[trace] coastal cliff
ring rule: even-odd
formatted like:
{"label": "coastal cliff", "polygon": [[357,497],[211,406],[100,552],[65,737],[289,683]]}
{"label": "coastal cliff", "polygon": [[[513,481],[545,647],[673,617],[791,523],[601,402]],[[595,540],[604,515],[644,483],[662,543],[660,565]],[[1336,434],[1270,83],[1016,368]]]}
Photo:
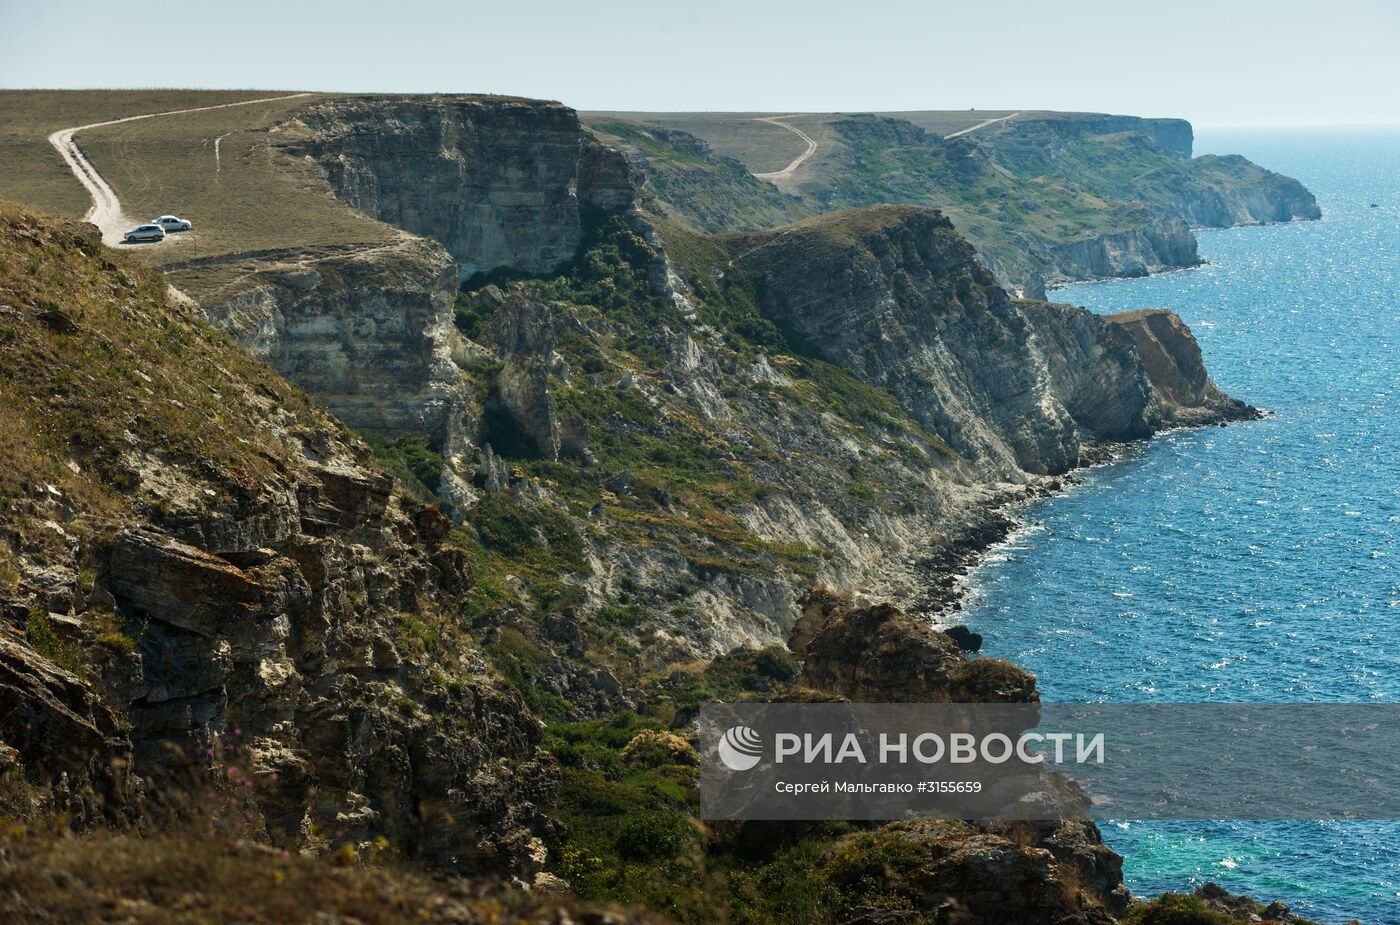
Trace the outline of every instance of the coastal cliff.
{"label": "coastal cliff", "polygon": [[[249,264],[238,287],[203,306],[208,318],[377,443],[382,461],[444,506],[456,525],[491,538],[503,509],[563,524],[567,556],[507,543],[486,552],[508,574],[538,574],[542,555],[560,575],[493,591],[490,608],[638,614],[615,631],[631,646],[647,632],[646,660],[715,655],[737,646],[780,642],[797,615],[796,596],[813,581],[905,602],[929,601],[927,563],[955,548],[974,551],[986,512],[1097,456],[1100,443],[1143,438],[1171,422],[1226,419],[1246,413],[1220,395],[1159,391],[1132,341],[1089,312],[1013,300],[945,217],[926,208],[886,207],[830,215],[766,233],[711,239],[647,210],[646,194],[617,153],[588,137],[570,111],[553,104],[484,97],[364,97],[318,103],[278,128],[284,151],[320,165],[329,191],[401,228],[392,243],[342,252],[277,255]],[[581,673],[568,665],[557,632],[532,621],[530,633],[550,665],[529,679],[586,711],[610,708],[632,697],[614,665]],[[491,268],[504,289],[475,277],[459,295],[460,258]],[[883,121],[892,138],[907,133],[898,120]]]}
{"label": "coastal cliff", "polygon": [[[394,227],[386,242],[239,256],[234,281],[198,306],[172,298],[157,275],[102,250],[88,229],[24,215],[6,217],[0,423],[8,442],[0,552],[0,767],[6,811],[67,814],[81,830],[108,823],[162,829],[213,771],[256,793],[234,804],[248,840],[358,862],[393,850],[428,868],[667,910],[695,923],[751,911],[804,922],[790,898],[815,890],[850,922],[883,922],[892,895],[907,917],[1111,924],[1127,905],[1119,862],[1090,824],[1067,822],[1032,830],[932,823],[853,831],[765,832],[753,842],[693,818],[694,760],[686,719],[703,700],[754,696],[1033,701],[1035,679],[1011,665],[963,653],[945,625],[959,570],[1011,527],[1006,506],[1060,489],[1064,474],[1118,441],[1142,439],[1171,424],[1221,422],[1253,413],[1211,384],[1189,330],[1166,311],[1105,318],[1074,307],[1014,298],[943,213],[909,205],[850,210],[763,232],[711,238],[653,210],[627,164],[556,104],[478,97],[367,97],[318,102],[278,128],[279,155],[315,165],[326,192]],[[744,886],[756,865],[781,891]]]}
{"label": "coastal cliff", "polygon": [[961,453],[1000,472],[1061,473],[1079,464],[1087,441],[1140,439],[1174,419],[1223,420],[1241,416],[1241,408],[1218,392],[1177,388],[1179,376],[1168,374],[1167,355],[1205,376],[1194,341],[1172,340],[1169,347],[1152,342],[1163,362],[1144,366],[1137,348],[1123,341],[1108,322],[1086,310],[1011,299],[941,213],[911,207],[884,207],[816,219],[770,233],[729,238],[736,263],[761,279],[764,310],[811,349],[893,393],[910,413]]}
{"label": "coastal cliff", "polygon": [[438,240],[456,260],[461,278],[502,268],[543,275],[559,269],[576,255],[591,211],[609,212],[630,207],[639,181],[621,154],[595,142],[581,129],[575,111],[558,103],[513,98],[465,96],[376,96],[339,98],[313,106],[279,128],[279,143],[290,155],[308,158],[320,167],[336,196],[359,210],[399,228]]}
{"label": "coastal cliff", "polygon": [[762,230],[826,212],[885,204],[911,204],[941,209],[981,254],[1003,287],[1041,298],[1048,287],[1083,279],[1140,276],[1199,264],[1192,228],[1316,219],[1321,215],[1314,198],[1300,183],[1235,156],[1192,156],[1193,131],[1188,121],[1088,113],[1019,112],[977,123],[974,116],[961,113],[963,129],[943,135],[934,129],[960,114],[911,112],[888,114],[801,114],[784,121],[818,139],[816,149],[784,183],[784,192],[756,176],[735,177],[731,159],[716,153],[714,147],[751,153],[751,172],[768,147],[752,143],[753,116],[690,118],[668,115],[590,116],[589,126],[629,153],[647,179],[647,190],[659,206],[711,233]]}

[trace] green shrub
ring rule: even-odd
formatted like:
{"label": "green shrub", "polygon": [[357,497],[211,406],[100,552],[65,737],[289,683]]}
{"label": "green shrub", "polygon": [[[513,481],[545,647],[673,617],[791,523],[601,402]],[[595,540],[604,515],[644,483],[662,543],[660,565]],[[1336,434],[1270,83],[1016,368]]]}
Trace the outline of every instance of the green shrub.
{"label": "green shrub", "polygon": [[29,611],[26,623],[26,631],[29,642],[38,654],[65,669],[79,675],[82,670],[81,663],[73,652],[59,639],[52,623],[44,611],[36,607]]}
{"label": "green shrub", "polygon": [[391,440],[363,432],[359,435],[368,443],[377,462],[420,500],[429,501],[435,499],[440,489],[444,462],[443,457],[431,448],[423,437],[412,435],[407,435]]}
{"label": "green shrub", "polygon": [[618,853],[625,858],[638,861],[651,861],[675,858],[696,839],[696,831],[686,818],[672,812],[650,811],[635,811],[623,819],[617,828],[615,843]]}
{"label": "green shrub", "polygon": [[467,515],[486,549],[509,559],[531,560],[546,554],[561,566],[581,567],[584,555],[584,541],[561,514],[551,511],[542,511],[504,495],[484,495]]}
{"label": "green shrub", "polygon": [[1210,909],[1197,897],[1168,892],[1148,903],[1133,907],[1123,919],[1125,925],[1232,925],[1233,921],[1230,917]]}

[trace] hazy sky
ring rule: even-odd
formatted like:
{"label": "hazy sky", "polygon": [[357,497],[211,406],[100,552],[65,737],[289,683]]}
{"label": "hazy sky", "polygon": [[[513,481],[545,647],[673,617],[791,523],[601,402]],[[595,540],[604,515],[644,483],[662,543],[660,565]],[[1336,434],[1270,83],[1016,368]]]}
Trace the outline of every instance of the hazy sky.
{"label": "hazy sky", "polygon": [[909,0],[686,0],[513,0],[482,2],[194,0],[78,3],[67,0],[0,0],[0,87],[184,87],[388,91],[494,92],[557,99],[581,109],[818,111],[933,109],[1067,109],[1185,117],[1200,125],[1261,125],[1400,122],[1400,0]]}

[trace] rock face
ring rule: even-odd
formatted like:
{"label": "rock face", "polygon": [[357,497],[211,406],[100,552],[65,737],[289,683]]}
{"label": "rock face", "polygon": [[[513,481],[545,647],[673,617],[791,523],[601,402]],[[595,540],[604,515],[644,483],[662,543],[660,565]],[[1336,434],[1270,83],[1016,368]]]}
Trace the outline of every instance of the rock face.
{"label": "rock face", "polygon": [[[992,923],[1008,922],[1109,925],[1127,908],[1130,897],[1122,882],[1121,859],[1107,847],[1093,822],[1070,819],[1048,824],[1006,823],[982,825],[935,821],[913,821],[875,828],[837,841],[825,861],[825,873],[852,893],[843,921],[876,924],[890,921]],[[928,622],[887,605],[857,606],[844,596],[818,590],[803,597],[803,615],[793,630],[790,646],[803,665],[797,695],[809,699],[833,695],[860,703],[1038,703],[1034,677],[1002,660],[964,655],[949,636],[931,629]],[[847,864],[860,872],[861,880],[844,881]],[[869,867],[862,860],[878,856],[880,863]]]}
{"label": "rock face", "polygon": [[[1142,438],[1171,417],[1178,398],[1193,404],[1192,417],[1237,416],[1240,410],[1215,392],[1177,390],[1170,375],[1159,393],[1152,371],[1167,372],[1166,364],[1143,365],[1134,345],[1118,337],[1118,329],[1086,310],[1011,300],[941,213],[912,207],[877,207],[812,220],[764,235],[731,236],[727,239],[736,264],[761,278],[764,311],[822,355],[895,394],[909,412],[963,454],[1004,472],[1059,473],[1079,464],[1086,439],[1121,440]],[[1198,357],[1176,341],[1173,353],[1198,376],[1205,376]]]}
{"label": "rock face", "polygon": [[[493,677],[481,653],[450,616],[474,580],[465,551],[447,544],[445,517],[406,498],[371,462],[368,450],[287,383],[206,328],[168,296],[159,275],[105,258],[92,232],[45,220],[0,229],[3,246],[40,271],[7,279],[17,300],[60,299],[76,322],[74,331],[61,334],[22,314],[2,319],[0,397],[8,409],[6,439],[28,449],[5,468],[6,509],[0,532],[0,739],[19,750],[21,767],[38,807],[69,812],[78,827],[105,818],[140,824],[173,812],[220,820],[294,849],[365,843],[379,836],[438,868],[529,878],[540,866],[538,835],[557,780],[539,749],[539,725],[515,690]],[[227,775],[228,765],[249,782],[248,804],[234,815],[196,795]],[[59,374],[95,384],[88,391],[53,384]]]}
{"label": "rock face", "polygon": [[1220,417],[1246,419],[1259,416],[1257,411],[1228,396],[1212,381],[1202,361],[1199,345],[1189,328],[1176,314],[1164,309],[1148,309],[1109,315],[1104,318],[1131,339],[1157,395],[1155,412],[1165,423],[1184,424],[1209,423]]}
{"label": "rock face", "polygon": [[488,422],[481,439],[512,455],[557,460],[564,443],[559,418],[550,388],[550,376],[567,367],[554,351],[565,331],[582,332],[585,328],[571,312],[551,305],[527,293],[512,293],[508,298],[491,286],[476,297],[478,302],[491,303],[483,308],[492,315],[481,341],[497,349],[502,364],[487,400]]}
{"label": "rock face", "polygon": [[1189,160],[1193,155],[1194,133],[1190,121],[1173,118],[1146,118],[1098,113],[1042,112],[1027,114],[1012,120],[988,126],[991,135],[1004,136],[993,143],[1000,151],[1014,147],[1004,140],[1005,136],[1015,136],[1014,149],[1029,155],[1033,150],[1039,157],[1058,148],[1069,147],[1086,139],[1114,135],[1144,135],[1160,150],[1182,160]]}
{"label": "rock face", "polygon": [[261,262],[235,295],[204,305],[207,320],[228,332],[249,351],[316,396],[349,427],[381,434],[426,433],[439,440],[465,411],[459,372],[453,361],[463,347],[451,320],[457,280],[453,259],[433,241],[404,236],[392,244],[325,256],[302,255]]}
{"label": "rock face", "polygon": [[538,275],[553,271],[575,256],[591,213],[624,210],[632,205],[640,181],[620,153],[594,142],[581,128],[575,111],[557,103],[501,97],[464,96],[364,97],[342,98],[313,106],[278,133],[290,153],[312,158],[321,167],[336,195],[356,208],[397,227],[440,241],[456,259],[461,279],[502,267]]}
{"label": "rock face", "polygon": [[1168,270],[1200,265],[1196,239],[1186,222],[1178,217],[1154,222],[1133,230],[1089,237],[1069,244],[1054,245],[1050,250],[1056,265],[1056,280],[1075,280],[1105,278],[1134,278]]}
{"label": "rock face", "polygon": [[22,636],[9,627],[0,628],[0,770],[8,771],[18,763],[25,774],[50,786],[50,804],[82,827],[104,820],[123,821],[140,788],[129,772],[130,745],[120,733],[118,718],[84,679],[40,656]]}

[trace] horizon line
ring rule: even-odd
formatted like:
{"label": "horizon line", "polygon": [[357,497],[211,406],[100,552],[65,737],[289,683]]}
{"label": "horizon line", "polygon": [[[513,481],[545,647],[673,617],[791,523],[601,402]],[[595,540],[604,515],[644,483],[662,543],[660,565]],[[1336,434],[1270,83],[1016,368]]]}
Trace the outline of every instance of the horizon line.
{"label": "horizon line", "polygon": [[[0,86],[0,92],[301,92],[317,95],[344,94],[496,96],[557,102],[579,113],[698,115],[758,115],[774,113],[788,113],[796,115],[839,115],[862,114],[882,115],[922,112],[1016,112],[1015,107],[890,108],[797,109],[780,107],[739,109],[703,108],[644,109],[574,105],[557,98],[488,91],[460,90],[289,90],[285,87],[269,86],[147,86],[106,86],[68,87],[38,86]],[[1186,116],[1146,116],[1130,112],[1117,113],[1100,109],[1022,107],[1019,111],[1029,113],[1097,114],[1127,116],[1149,119],[1178,119],[1190,123],[1193,129],[1228,129],[1243,130],[1334,128],[1377,128],[1400,127],[1400,118],[1372,121],[1228,122],[1198,122]]]}

